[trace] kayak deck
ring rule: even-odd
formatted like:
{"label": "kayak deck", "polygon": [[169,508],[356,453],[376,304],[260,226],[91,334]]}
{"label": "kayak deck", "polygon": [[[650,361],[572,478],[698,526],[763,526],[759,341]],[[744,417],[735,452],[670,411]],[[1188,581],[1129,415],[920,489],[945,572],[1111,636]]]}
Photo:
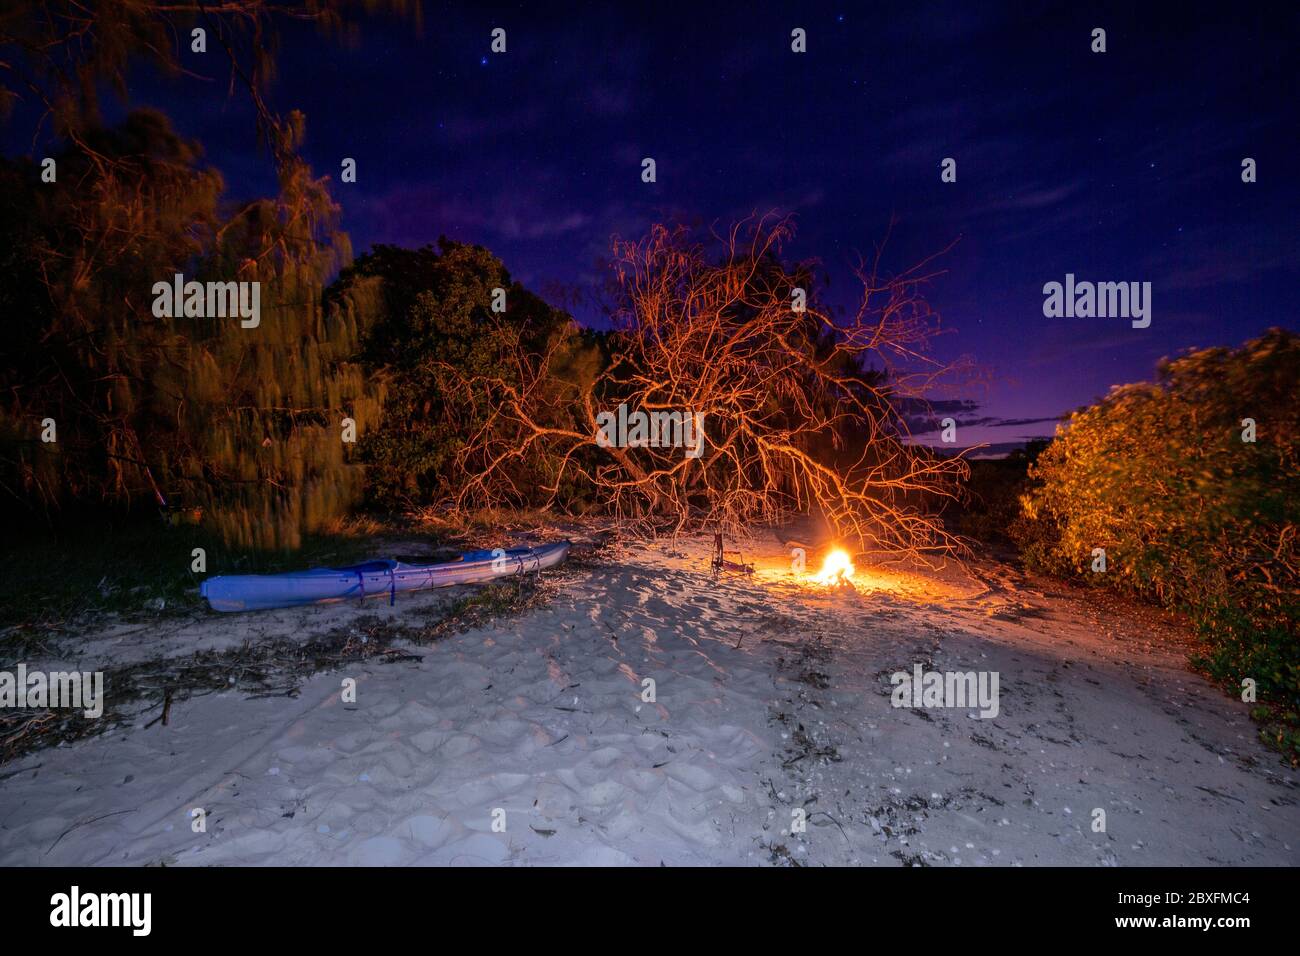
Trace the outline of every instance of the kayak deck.
{"label": "kayak deck", "polygon": [[372,560],[349,566],[319,568],[269,575],[218,575],[201,582],[200,592],[216,611],[258,610],[384,596],[395,602],[396,593],[465,584],[480,583],[512,575],[532,572],[556,566],[566,559],[570,544],[566,541],[535,547],[485,550],[466,552],[453,561],[425,564],[406,563],[387,559]]}

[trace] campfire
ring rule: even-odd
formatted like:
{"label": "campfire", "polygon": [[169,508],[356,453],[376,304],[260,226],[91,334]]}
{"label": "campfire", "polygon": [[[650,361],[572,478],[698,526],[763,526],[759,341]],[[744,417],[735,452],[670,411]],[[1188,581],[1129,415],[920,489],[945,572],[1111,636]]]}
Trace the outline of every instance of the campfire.
{"label": "campfire", "polygon": [[821,571],[813,578],[816,583],[828,586],[832,586],[849,582],[853,577],[855,570],[850,557],[847,552],[839,548],[834,548],[826,556]]}

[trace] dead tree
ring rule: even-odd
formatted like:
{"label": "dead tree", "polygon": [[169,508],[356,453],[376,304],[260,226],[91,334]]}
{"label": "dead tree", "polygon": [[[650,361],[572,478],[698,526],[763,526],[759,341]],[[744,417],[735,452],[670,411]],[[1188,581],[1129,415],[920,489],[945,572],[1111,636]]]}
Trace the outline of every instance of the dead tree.
{"label": "dead tree", "polygon": [[[589,383],[566,382],[554,364],[566,345],[559,336],[541,354],[515,349],[497,374],[461,377],[460,386],[488,403],[488,414],[461,450],[459,462],[467,477],[456,502],[464,509],[531,502],[554,505],[562,486],[585,485],[619,518],[678,530],[695,525],[733,531],[818,511],[839,534],[881,554],[913,556],[958,550],[960,545],[925,506],[952,495],[969,468],[961,457],[940,457],[909,442],[899,401],[919,399],[951,370],[924,353],[938,323],[919,292],[931,277],[926,263],[896,276],[882,277],[877,260],[858,269],[863,291],[855,314],[837,319],[814,302],[811,266],[784,267],[778,254],[792,232],[789,220],[746,220],[706,245],[684,228],[656,227],[641,241],[614,240],[614,257],[619,303],[608,362]],[[651,428],[648,442],[600,442],[608,416],[620,406],[666,421],[672,413],[701,417],[705,439],[702,454],[695,458]]]}

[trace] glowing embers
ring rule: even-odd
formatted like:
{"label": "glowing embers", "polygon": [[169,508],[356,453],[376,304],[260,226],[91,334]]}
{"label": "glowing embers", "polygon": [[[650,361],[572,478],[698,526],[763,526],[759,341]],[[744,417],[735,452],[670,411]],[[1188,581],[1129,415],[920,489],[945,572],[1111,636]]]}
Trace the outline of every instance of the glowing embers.
{"label": "glowing embers", "polygon": [[854,575],[855,570],[849,555],[844,549],[834,548],[827,554],[820,572],[814,576],[814,582],[826,586],[832,586],[849,583]]}

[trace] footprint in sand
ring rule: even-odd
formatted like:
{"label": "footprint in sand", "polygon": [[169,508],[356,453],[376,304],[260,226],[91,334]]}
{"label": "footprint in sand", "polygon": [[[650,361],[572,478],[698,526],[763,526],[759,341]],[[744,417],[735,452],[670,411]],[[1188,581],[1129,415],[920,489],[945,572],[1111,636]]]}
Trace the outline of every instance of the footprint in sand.
{"label": "footprint in sand", "polygon": [[347,860],[353,866],[398,866],[407,861],[411,853],[405,844],[388,836],[371,836],[373,837],[358,844],[347,852]]}
{"label": "footprint in sand", "polygon": [[715,788],[718,782],[712,773],[702,768],[688,764],[670,764],[664,771],[672,780],[679,782],[697,793],[703,793]]}
{"label": "footprint in sand", "polygon": [[604,808],[619,802],[627,792],[625,787],[614,781],[606,780],[580,790],[576,795],[581,805],[591,808]]}
{"label": "footprint in sand", "polygon": [[645,795],[653,792],[663,786],[664,778],[661,771],[647,770],[631,770],[622,775],[622,778],[628,786],[638,794]]}
{"label": "footprint in sand", "polygon": [[435,849],[444,845],[463,833],[463,829],[454,822],[425,814],[420,814],[411,817],[401,823],[394,831],[394,836],[412,841],[427,849]]}
{"label": "footprint in sand", "polygon": [[505,862],[509,857],[510,852],[503,835],[495,835],[479,833],[448,845],[415,861],[417,866],[492,866]]}
{"label": "footprint in sand", "polygon": [[439,748],[440,755],[447,758],[452,759],[463,756],[480,748],[480,742],[476,737],[465,734],[457,734]]}
{"label": "footprint in sand", "polygon": [[525,784],[530,778],[528,774],[505,773],[497,773],[482,779],[472,780],[458,787],[451,793],[449,802],[465,809],[500,805],[499,802]]}
{"label": "footprint in sand", "polygon": [[519,745],[520,741],[528,738],[529,723],[513,718],[502,719],[480,722],[471,729],[482,744],[492,748],[513,750]]}
{"label": "footprint in sand", "polygon": [[383,729],[396,728],[404,729],[413,726],[432,726],[436,724],[439,718],[439,713],[434,709],[416,701],[411,701],[404,706],[399,713],[378,723],[379,727]]}
{"label": "footprint in sand", "polygon": [[603,747],[591,753],[586,762],[595,767],[600,768],[606,768],[617,762],[623,754],[623,751],[616,747],[610,746]]}
{"label": "footprint in sand", "polygon": [[420,732],[409,738],[409,742],[422,753],[429,754],[437,750],[449,741],[454,735],[448,731],[430,729]]}

